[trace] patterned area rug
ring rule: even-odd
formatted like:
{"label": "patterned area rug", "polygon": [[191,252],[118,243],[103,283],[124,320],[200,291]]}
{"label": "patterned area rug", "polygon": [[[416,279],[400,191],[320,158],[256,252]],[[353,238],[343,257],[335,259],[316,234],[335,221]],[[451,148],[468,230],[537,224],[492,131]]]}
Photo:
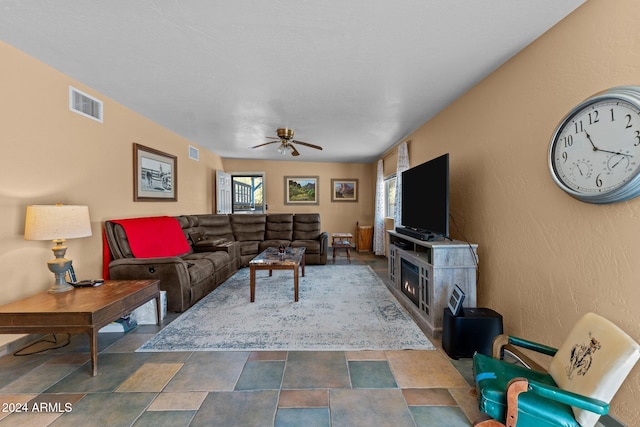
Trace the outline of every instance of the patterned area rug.
{"label": "patterned area rug", "polygon": [[433,345],[369,266],[307,266],[299,282],[299,302],[293,302],[293,272],[288,270],[275,270],[270,278],[267,271],[258,271],[256,275],[256,302],[249,303],[249,268],[243,268],[219,287],[180,316],[137,350],[147,352],[178,351],[197,351],[308,350],[325,351],[423,349],[434,350]]}

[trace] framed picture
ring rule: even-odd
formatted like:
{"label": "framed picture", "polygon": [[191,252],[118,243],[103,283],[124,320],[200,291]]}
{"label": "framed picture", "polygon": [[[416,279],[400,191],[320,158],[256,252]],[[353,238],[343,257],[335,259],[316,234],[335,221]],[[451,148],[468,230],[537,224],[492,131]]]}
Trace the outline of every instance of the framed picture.
{"label": "framed picture", "polygon": [[451,311],[454,316],[459,316],[461,312],[462,308],[462,304],[465,298],[465,294],[460,287],[456,284],[453,290],[452,290],[450,298],[448,303],[448,307]]}
{"label": "framed picture", "polygon": [[157,150],[134,143],[133,148],[134,172],[134,201],[177,201],[177,157]]}
{"label": "framed picture", "polygon": [[297,177],[285,176],[285,204],[302,204],[315,205],[319,204],[318,176],[310,177]]}
{"label": "framed picture", "polygon": [[358,196],[358,179],[331,179],[332,190],[331,201],[334,202],[357,202]]}

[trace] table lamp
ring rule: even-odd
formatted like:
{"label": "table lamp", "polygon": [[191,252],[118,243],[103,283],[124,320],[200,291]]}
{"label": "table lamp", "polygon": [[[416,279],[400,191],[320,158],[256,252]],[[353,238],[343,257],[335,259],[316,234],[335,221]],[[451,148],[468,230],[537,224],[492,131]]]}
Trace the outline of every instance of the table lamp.
{"label": "table lamp", "polygon": [[33,205],[27,207],[26,214],[24,239],[29,240],[52,240],[54,244],[53,251],[55,259],[48,261],[48,269],[55,274],[55,283],[47,292],[52,293],[66,292],[74,288],[66,282],[66,274],[71,265],[72,261],[65,258],[66,248],[64,243],[67,239],[91,236],[91,225],[87,206],[69,205],[55,204],[57,205]]}

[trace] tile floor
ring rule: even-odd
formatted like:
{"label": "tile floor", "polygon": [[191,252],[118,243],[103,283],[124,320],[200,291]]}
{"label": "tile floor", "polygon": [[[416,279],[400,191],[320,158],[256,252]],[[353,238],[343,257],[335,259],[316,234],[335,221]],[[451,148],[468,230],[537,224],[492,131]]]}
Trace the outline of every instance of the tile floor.
{"label": "tile floor", "polygon": [[[261,426],[395,426],[469,426],[479,415],[473,392],[470,359],[452,360],[442,351],[439,340],[432,339],[438,351],[299,352],[295,351],[136,353],[136,349],[156,333],[161,327],[143,324],[129,333],[101,333],[99,339],[98,376],[90,376],[88,339],[81,335],[73,336],[68,346],[42,353],[19,357],[10,354],[0,358],[0,426]],[[369,264],[385,281],[387,276],[387,259],[353,251],[351,264]],[[348,263],[342,252],[335,259],[329,258],[328,265]],[[165,321],[165,325],[177,316],[171,313]]]}

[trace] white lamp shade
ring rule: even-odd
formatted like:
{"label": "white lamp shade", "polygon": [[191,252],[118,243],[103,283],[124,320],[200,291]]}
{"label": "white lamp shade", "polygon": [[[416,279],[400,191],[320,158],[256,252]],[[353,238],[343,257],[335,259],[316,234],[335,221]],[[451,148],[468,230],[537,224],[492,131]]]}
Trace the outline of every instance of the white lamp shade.
{"label": "white lamp shade", "polygon": [[33,205],[27,207],[26,214],[24,239],[29,240],[55,240],[85,237],[92,235],[88,206],[70,205]]}

